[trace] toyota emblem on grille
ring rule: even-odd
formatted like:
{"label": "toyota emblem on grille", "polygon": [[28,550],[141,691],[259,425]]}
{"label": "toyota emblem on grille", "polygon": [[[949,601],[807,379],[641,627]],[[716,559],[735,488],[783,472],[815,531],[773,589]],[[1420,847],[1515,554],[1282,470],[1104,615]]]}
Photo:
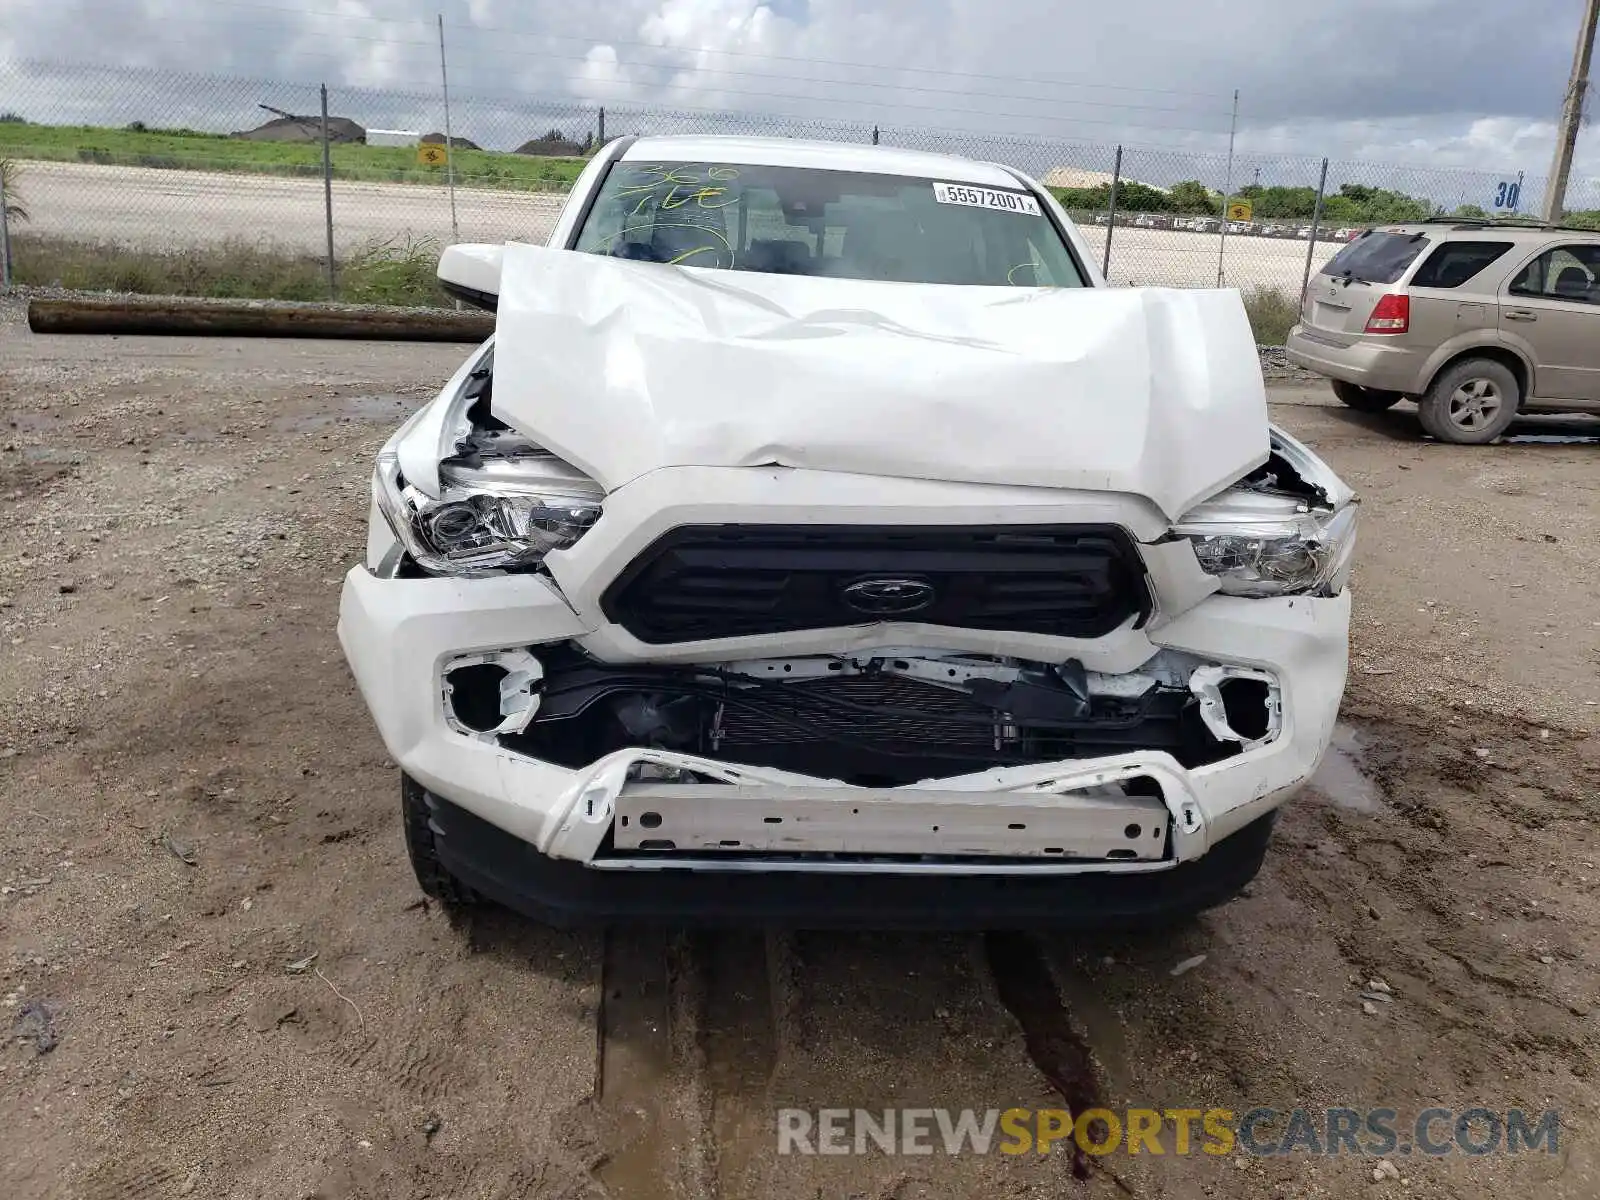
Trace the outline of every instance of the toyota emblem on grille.
{"label": "toyota emblem on grille", "polygon": [[882,616],[910,614],[931,607],[936,597],[935,588],[927,581],[905,578],[873,578],[859,581],[844,587],[841,598],[852,608],[863,613]]}

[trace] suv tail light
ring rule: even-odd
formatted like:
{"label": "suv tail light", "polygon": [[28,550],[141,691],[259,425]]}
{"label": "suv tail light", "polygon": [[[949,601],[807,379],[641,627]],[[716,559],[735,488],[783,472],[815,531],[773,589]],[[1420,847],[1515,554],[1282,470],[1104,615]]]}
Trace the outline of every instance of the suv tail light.
{"label": "suv tail light", "polygon": [[1409,331],[1409,294],[1386,294],[1381,297],[1373,310],[1363,332],[1385,334],[1403,334]]}

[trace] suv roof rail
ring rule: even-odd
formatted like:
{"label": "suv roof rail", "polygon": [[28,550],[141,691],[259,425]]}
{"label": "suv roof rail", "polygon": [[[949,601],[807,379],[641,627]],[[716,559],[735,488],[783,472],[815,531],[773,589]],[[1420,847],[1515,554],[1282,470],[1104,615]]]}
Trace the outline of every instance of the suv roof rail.
{"label": "suv roof rail", "polygon": [[1495,228],[1566,231],[1590,234],[1600,234],[1600,229],[1575,226],[1565,224],[1546,222],[1533,217],[1479,218],[1444,215],[1434,215],[1420,220],[1392,222],[1397,225],[1414,224],[1446,224],[1458,229],[1491,229]]}

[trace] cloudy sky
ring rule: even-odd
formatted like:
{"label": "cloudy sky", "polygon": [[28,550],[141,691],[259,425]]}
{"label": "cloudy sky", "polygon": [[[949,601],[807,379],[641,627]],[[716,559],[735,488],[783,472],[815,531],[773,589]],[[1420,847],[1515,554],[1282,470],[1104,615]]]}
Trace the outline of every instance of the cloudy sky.
{"label": "cloudy sky", "polygon": [[[1108,4],[1051,0],[614,0],[589,4],[544,0],[0,0],[0,60],[112,64],[428,94],[438,85],[435,14],[442,12],[464,133],[474,110],[522,97],[662,104],[687,112],[726,109],[898,127],[961,129],[1097,143],[1225,151],[1232,91],[1240,90],[1240,151],[1542,174],[1547,168],[1583,0],[1345,0],[1316,4],[1281,0],[1116,0]],[[80,115],[95,104],[113,109],[103,120],[186,101],[184,84],[168,95],[159,75],[142,76],[138,96],[102,85],[74,98]],[[1600,176],[1600,133],[1590,132],[1580,149],[1579,176]],[[33,96],[0,86],[0,108],[54,105],[61,97]]]}

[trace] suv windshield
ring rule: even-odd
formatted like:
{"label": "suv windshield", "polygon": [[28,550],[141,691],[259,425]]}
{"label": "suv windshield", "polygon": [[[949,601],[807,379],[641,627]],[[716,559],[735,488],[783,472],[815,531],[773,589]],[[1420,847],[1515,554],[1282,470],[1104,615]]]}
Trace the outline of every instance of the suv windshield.
{"label": "suv windshield", "polygon": [[921,178],[801,168],[702,162],[619,162],[612,167],[574,243],[579,251],[644,261],[747,271],[905,282],[1032,287],[1082,287],[1085,282],[1070,251],[1034,196],[1023,189],[996,189]]}
{"label": "suv windshield", "polygon": [[1349,243],[1322,269],[1322,274],[1338,277],[1348,276],[1364,282],[1387,284],[1395,282],[1428,246],[1428,240],[1423,233],[1401,233],[1372,230]]}

